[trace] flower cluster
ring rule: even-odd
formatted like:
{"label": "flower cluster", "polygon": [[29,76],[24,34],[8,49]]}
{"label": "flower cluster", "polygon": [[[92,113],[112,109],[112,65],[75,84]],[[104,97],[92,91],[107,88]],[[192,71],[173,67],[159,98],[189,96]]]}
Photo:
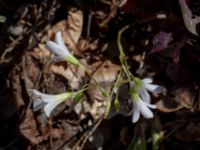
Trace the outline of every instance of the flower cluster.
{"label": "flower cluster", "polygon": [[153,118],[153,114],[151,110],[149,109],[155,109],[156,107],[156,105],[154,105],[150,104],[151,100],[151,98],[148,92],[160,92],[160,86],[153,84],[152,83],[152,79],[148,78],[142,79],[142,80],[136,77],[135,77],[131,87],[130,88],[131,99],[133,102],[133,109],[132,122],[134,123],[138,121],[140,116],[140,114],[142,114],[144,118],[148,119]]}
{"label": "flower cluster", "polygon": [[[128,79],[130,86],[130,90],[129,90],[131,98],[133,105],[133,109],[132,122],[135,123],[139,120],[141,113],[144,118],[148,119],[153,117],[154,116],[152,111],[150,110],[156,108],[156,105],[150,104],[151,100],[151,98],[149,94],[149,92],[157,92],[157,93],[161,92],[160,87],[160,86],[153,84],[152,83],[152,79],[149,78],[141,79],[132,75],[128,68],[125,56],[122,49],[121,48],[120,55],[122,59],[120,59],[123,67],[122,67]],[[56,107],[61,103],[68,99],[75,99],[81,95],[86,89],[87,88],[82,88],[82,89],[75,92],[65,92],[60,94],[54,95],[50,95],[42,93],[34,89],[30,89],[30,92],[36,97],[34,101],[33,102],[33,109],[36,110],[41,106],[41,103],[45,103],[44,107],[44,111],[47,117],[49,117],[51,113],[54,109]],[[67,48],[64,43],[64,41],[62,38],[61,32],[57,32],[55,36],[55,42],[51,41],[47,42],[46,46],[49,50],[57,55],[56,57],[60,60],[64,60],[73,65],[77,66],[81,66],[81,64],[78,59],[71,54]],[[113,91],[117,96],[117,90],[116,90],[120,84],[120,78],[123,77],[119,75],[117,80],[113,89]],[[107,104],[108,104],[105,109],[107,114],[110,110],[111,102],[109,99]],[[107,93],[105,97],[105,99],[109,97]]]}
{"label": "flower cluster", "polygon": [[[34,89],[30,89],[29,92],[30,92],[36,97],[33,102],[33,110],[37,110],[41,105],[41,104],[45,103],[44,110],[45,113],[48,118],[55,107],[56,107],[63,102],[68,99],[74,99],[75,97],[80,95],[85,89],[80,90],[76,92],[66,92],[59,94],[55,95],[51,95],[42,93],[39,91]],[[60,60],[64,60],[71,64],[75,65],[76,66],[80,66],[80,63],[78,59],[71,54],[65,45],[60,31],[55,34],[55,42],[51,41],[48,41],[46,44],[47,49],[56,54],[56,59]]]}
{"label": "flower cluster", "polygon": [[160,87],[160,86],[153,84],[152,83],[152,79],[148,78],[142,79],[139,78],[134,76],[131,72],[126,58],[121,41],[122,33],[130,27],[129,25],[125,25],[118,33],[118,36],[117,41],[119,52],[120,53],[119,58],[122,66],[122,70],[125,75],[127,78],[129,85],[129,92],[133,105],[133,109],[132,122],[135,123],[139,120],[140,114],[142,114],[144,118],[148,119],[153,118],[154,115],[153,114],[151,110],[156,108],[156,105],[154,105],[150,104],[151,100],[151,98],[148,92],[155,92],[159,93],[166,89]]}

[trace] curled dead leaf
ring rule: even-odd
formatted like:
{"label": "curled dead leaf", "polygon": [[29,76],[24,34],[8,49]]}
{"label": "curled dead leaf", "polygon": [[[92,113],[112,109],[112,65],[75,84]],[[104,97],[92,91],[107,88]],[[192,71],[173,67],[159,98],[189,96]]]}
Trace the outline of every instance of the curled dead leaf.
{"label": "curled dead leaf", "polygon": [[[82,79],[85,75],[85,71],[82,67],[78,67],[78,68],[72,65],[68,65],[68,67],[64,67],[63,65],[59,65],[53,64],[55,65],[52,65],[50,69],[53,73],[58,74],[62,76],[68,80],[69,84],[69,86],[73,89],[78,89],[82,81]],[[79,60],[84,64],[86,64],[86,61],[84,60]]]}
{"label": "curled dead leaf", "polygon": [[160,111],[165,112],[171,112],[178,111],[180,109],[185,108],[189,109],[193,109],[194,93],[194,89],[191,87],[183,87],[176,89],[172,94],[175,96],[172,98],[168,97],[170,98],[161,99],[161,100],[157,102],[157,106]]}
{"label": "curled dead leaf", "polygon": [[169,99],[165,98],[167,99],[162,99],[157,102],[156,105],[157,105],[157,109],[161,111],[162,112],[168,113],[177,111],[183,108],[183,106],[180,106],[174,99],[168,98]]}

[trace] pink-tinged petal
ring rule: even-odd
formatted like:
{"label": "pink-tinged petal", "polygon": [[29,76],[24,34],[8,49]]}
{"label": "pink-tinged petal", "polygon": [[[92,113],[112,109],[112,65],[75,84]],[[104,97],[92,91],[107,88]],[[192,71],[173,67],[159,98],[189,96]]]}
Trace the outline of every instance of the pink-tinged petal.
{"label": "pink-tinged petal", "polygon": [[132,122],[135,123],[139,120],[140,114],[140,112],[139,107],[137,102],[133,102],[133,109]]}
{"label": "pink-tinged petal", "polygon": [[66,50],[62,48],[55,43],[51,41],[48,41],[46,44],[46,48],[50,50],[52,52],[59,56],[64,56],[62,57],[69,55],[69,52]]}
{"label": "pink-tinged petal", "polygon": [[58,45],[59,46],[63,49],[67,51],[68,51],[63,40],[62,35],[60,31],[58,31],[57,33],[56,31],[55,37],[55,41]]}
{"label": "pink-tinged petal", "polygon": [[150,95],[149,94],[146,90],[145,88],[141,88],[138,92],[139,92],[139,94],[144,102],[149,103],[150,103],[151,99]]}
{"label": "pink-tinged petal", "polygon": [[139,101],[141,102],[137,102],[141,105],[139,105],[140,107],[140,111],[144,118],[148,119],[153,118],[153,114],[151,110],[150,111],[150,107],[149,109],[146,104],[141,100]]}
{"label": "pink-tinged petal", "polygon": [[145,78],[141,80],[143,81],[143,83],[149,84],[147,83],[152,83],[154,81],[150,78]]}

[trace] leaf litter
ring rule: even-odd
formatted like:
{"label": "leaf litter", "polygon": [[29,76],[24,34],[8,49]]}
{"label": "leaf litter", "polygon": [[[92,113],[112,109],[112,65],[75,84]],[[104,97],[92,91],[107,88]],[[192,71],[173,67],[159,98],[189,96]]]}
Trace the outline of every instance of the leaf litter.
{"label": "leaf litter", "polygon": [[[157,146],[161,149],[199,149],[199,112],[200,108],[199,93],[200,73],[199,56],[199,37],[191,34],[185,27],[178,1],[166,0],[162,3],[157,0],[144,1],[116,0],[83,1],[78,0],[66,1],[45,0],[28,2],[20,0],[13,3],[2,1],[0,7],[2,12],[0,26],[1,39],[0,66],[1,70],[0,103],[1,108],[0,115],[0,133],[1,141],[0,148],[9,149],[88,149],[132,149],[141,148],[145,145],[146,149],[155,148],[153,135],[158,135],[158,141]],[[129,100],[128,87],[126,83],[121,86],[118,97],[121,108],[117,110],[115,100],[116,96],[113,90],[115,82],[120,74],[121,67],[119,57],[119,51],[117,47],[117,35],[119,30],[127,24],[131,27],[122,35],[122,44],[132,73],[143,78],[147,76],[154,78],[155,82],[166,88],[165,93],[158,94],[152,93],[152,100],[157,106],[154,119],[149,121],[142,118],[137,124],[132,124],[130,115],[131,111],[131,104]],[[57,94],[64,91],[76,91],[86,83],[94,86],[86,92],[79,102],[68,100],[58,106],[52,113],[50,118],[45,117],[43,109],[33,110],[33,98],[27,89],[37,89],[48,94]],[[61,31],[64,41],[70,52],[77,57],[104,91],[104,93],[95,86],[95,82],[88,77],[88,72],[82,68],[54,60],[54,55],[47,50],[45,43],[49,40],[54,40],[56,31]],[[105,98],[106,92],[111,94],[111,111],[108,118],[104,118],[107,103]],[[189,7],[198,17],[200,5],[192,1],[186,1]],[[164,17],[156,17],[162,13]]]}

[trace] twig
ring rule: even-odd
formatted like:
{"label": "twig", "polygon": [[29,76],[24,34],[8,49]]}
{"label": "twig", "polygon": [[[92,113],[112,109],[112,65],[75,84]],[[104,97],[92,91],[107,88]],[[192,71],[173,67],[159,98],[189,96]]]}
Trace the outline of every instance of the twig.
{"label": "twig", "polygon": [[[82,150],[85,144],[88,139],[93,133],[102,121],[104,117],[105,116],[101,116],[99,119],[92,128],[91,131],[88,131],[84,133],[82,137],[81,137],[79,141],[78,140],[74,146],[73,146],[72,150]],[[81,142],[82,142],[81,146],[80,144]],[[80,145],[80,147],[78,146]]]}

